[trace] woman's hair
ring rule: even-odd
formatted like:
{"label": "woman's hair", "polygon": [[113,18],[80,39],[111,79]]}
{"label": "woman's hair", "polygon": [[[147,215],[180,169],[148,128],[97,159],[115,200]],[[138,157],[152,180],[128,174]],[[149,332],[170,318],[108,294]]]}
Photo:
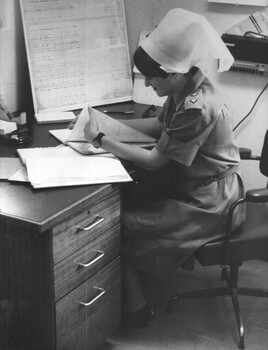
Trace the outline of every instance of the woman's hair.
{"label": "woman's hair", "polygon": [[150,57],[140,45],[136,50],[133,57],[134,61],[135,64],[138,70],[146,77],[157,77],[166,78],[168,75],[168,73],[161,69],[159,64]]}

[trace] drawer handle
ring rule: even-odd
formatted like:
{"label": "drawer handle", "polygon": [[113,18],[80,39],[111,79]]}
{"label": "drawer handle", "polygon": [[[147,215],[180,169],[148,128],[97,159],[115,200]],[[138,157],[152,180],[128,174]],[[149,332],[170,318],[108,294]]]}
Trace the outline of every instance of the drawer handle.
{"label": "drawer handle", "polygon": [[88,231],[90,230],[95,226],[104,220],[104,218],[99,216],[97,213],[96,215],[92,215],[94,216],[93,220],[89,223],[89,226],[83,227],[79,225],[76,227],[76,231]]}
{"label": "drawer handle", "polygon": [[88,267],[90,266],[100,259],[104,256],[104,252],[99,250],[92,249],[92,251],[93,251],[99,254],[99,255],[95,257],[95,258],[90,261],[86,263],[79,262],[77,259],[73,261],[80,266],[84,267]]}
{"label": "drawer handle", "polygon": [[101,288],[97,287],[93,287],[93,288],[98,290],[98,292],[97,296],[92,299],[88,302],[84,302],[77,300],[77,301],[79,304],[87,307],[91,305],[104,294],[105,294],[105,290]]}

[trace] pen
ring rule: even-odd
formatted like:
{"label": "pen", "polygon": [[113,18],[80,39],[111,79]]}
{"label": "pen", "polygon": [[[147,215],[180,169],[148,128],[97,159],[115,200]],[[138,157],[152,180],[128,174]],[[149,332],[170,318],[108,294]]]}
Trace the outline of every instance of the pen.
{"label": "pen", "polygon": [[116,110],[118,111],[112,110],[103,110],[104,113],[117,114],[134,114],[135,112],[131,110],[127,111],[122,111]]}

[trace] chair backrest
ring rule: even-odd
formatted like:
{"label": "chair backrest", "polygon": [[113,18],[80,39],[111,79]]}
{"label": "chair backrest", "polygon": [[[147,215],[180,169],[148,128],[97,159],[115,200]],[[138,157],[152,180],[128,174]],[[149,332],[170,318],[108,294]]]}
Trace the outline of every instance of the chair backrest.
{"label": "chair backrest", "polygon": [[262,150],[260,164],[259,163],[260,170],[262,174],[268,177],[268,131],[267,129],[265,136]]}

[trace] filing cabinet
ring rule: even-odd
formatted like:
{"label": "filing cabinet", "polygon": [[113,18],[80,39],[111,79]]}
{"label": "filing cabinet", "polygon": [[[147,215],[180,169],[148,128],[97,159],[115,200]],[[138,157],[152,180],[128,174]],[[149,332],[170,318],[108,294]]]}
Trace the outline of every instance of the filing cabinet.
{"label": "filing cabinet", "polygon": [[[29,215],[21,210],[19,216],[2,212],[0,216],[1,227],[0,244],[1,263],[0,272],[1,282],[0,297],[2,340],[3,349],[44,350],[93,350],[117,329],[121,321],[120,229],[121,199],[120,186],[110,184],[74,189],[62,190],[61,204],[57,204],[57,191],[34,191],[27,189],[22,190],[33,202],[29,204],[34,210],[47,211],[46,217],[42,219],[29,219]],[[4,196],[10,189],[4,187]]]}

